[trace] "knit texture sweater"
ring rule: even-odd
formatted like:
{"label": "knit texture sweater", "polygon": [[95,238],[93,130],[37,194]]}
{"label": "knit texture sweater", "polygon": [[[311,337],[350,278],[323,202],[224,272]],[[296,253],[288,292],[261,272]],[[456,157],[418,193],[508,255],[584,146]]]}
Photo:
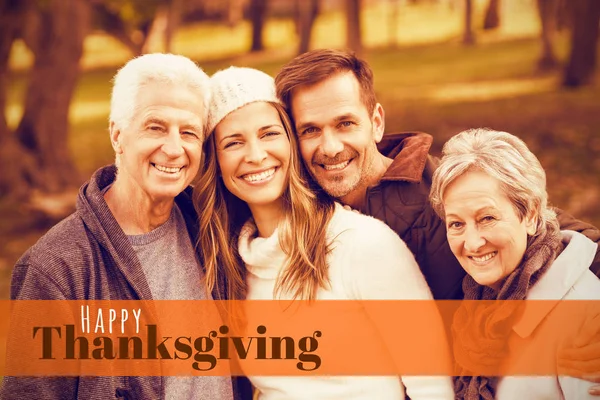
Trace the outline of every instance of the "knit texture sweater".
{"label": "knit texture sweater", "polygon": [[[410,251],[405,244],[389,227],[374,218],[343,209],[342,205],[336,204],[334,213],[327,230],[327,237],[332,249],[328,256],[330,288],[318,288],[316,300],[395,300],[432,299],[431,293]],[[276,377],[258,376],[249,378],[260,393],[259,400],[289,399],[403,399],[406,391],[411,399],[453,399],[454,395],[450,378],[445,377],[351,376]],[[268,238],[256,237],[256,227],[251,219],[243,227],[238,241],[239,252],[247,268],[248,299],[272,300],[276,298],[275,293],[277,277],[285,265],[286,257],[279,244],[277,230]],[[277,295],[277,299],[292,299],[291,294],[284,292]]]}

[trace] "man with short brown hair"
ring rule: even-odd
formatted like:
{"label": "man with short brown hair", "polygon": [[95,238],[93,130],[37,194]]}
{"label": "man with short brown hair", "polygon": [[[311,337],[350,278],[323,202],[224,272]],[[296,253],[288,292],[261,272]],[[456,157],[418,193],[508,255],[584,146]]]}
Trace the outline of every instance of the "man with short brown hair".
{"label": "man with short brown hair", "polygon": [[[376,100],[371,69],[366,62],[347,52],[329,49],[319,49],[302,54],[287,63],[275,78],[277,94],[284,103],[295,125],[303,160],[311,175],[324,190],[341,202],[387,223],[406,243],[413,253],[436,299],[462,299],[462,281],[465,273],[449,248],[444,223],[434,212],[428,200],[432,174],[437,165],[437,160],[428,154],[433,140],[430,135],[418,132],[384,134],[384,109]],[[559,213],[561,228],[580,231],[596,242],[600,242],[600,232],[592,226],[575,220],[563,213]],[[591,268],[596,274],[600,274],[600,252]]]}

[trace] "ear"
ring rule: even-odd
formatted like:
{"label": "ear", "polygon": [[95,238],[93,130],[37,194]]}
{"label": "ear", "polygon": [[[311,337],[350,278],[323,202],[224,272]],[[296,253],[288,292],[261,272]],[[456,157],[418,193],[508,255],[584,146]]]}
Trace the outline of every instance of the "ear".
{"label": "ear", "polygon": [[529,236],[534,236],[537,232],[538,214],[532,211],[529,215],[525,217],[525,223],[526,231]]}
{"label": "ear", "polygon": [[378,143],[380,142],[383,136],[385,127],[385,113],[383,108],[380,103],[377,103],[374,109],[372,117],[373,134],[375,142]]}
{"label": "ear", "polygon": [[121,139],[121,130],[116,127],[115,123],[111,120],[109,129],[110,135],[111,144],[116,154],[122,154],[123,152],[120,141]]}

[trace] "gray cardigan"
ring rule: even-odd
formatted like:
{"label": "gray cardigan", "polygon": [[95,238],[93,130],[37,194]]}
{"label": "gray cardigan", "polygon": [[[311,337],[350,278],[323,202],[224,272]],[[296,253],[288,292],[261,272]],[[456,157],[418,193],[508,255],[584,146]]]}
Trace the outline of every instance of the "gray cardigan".
{"label": "gray cardigan", "polygon": [[[59,223],[48,232],[18,260],[13,271],[11,286],[11,299],[70,300],[117,299],[122,300],[151,300],[152,296],[140,263],[132,246],[110,211],[101,191],[115,180],[117,170],[113,165],[97,170],[89,181],[80,188],[75,212]],[[135,399],[158,399],[163,392],[164,380],[162,376],[130,376],[94,377],[59,377],[55,378],[5,377],[0,392],[0,399],[20,399],[25,398],[48,399],[108,399],[112,398]],[[191,187],[174,198],[184,217],[191,239],[195,243],[198,230],[196,217],[191,198]],[[210,394],[198,394],[203,398],[210,398]],[[236,399],[242,396],[236,393]]]}

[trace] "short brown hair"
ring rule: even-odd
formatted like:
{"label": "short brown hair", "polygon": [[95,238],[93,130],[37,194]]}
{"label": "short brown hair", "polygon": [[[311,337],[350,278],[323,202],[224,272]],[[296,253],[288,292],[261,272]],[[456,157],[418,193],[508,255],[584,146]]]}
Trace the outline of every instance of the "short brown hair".
{"label": "short brown hair", "polygon": [[353,73],[359,84],[361,100],[371,115],[377,103],[373,84],[373,73],[367,62],[359,58],[353,53],[330,49],[317,49],[299,55],[282,67],[275,79],[277,95],[291,114],[291,97],[293,90],[301,86],[313,85],[328,79],[334,74],[347,71]]}

